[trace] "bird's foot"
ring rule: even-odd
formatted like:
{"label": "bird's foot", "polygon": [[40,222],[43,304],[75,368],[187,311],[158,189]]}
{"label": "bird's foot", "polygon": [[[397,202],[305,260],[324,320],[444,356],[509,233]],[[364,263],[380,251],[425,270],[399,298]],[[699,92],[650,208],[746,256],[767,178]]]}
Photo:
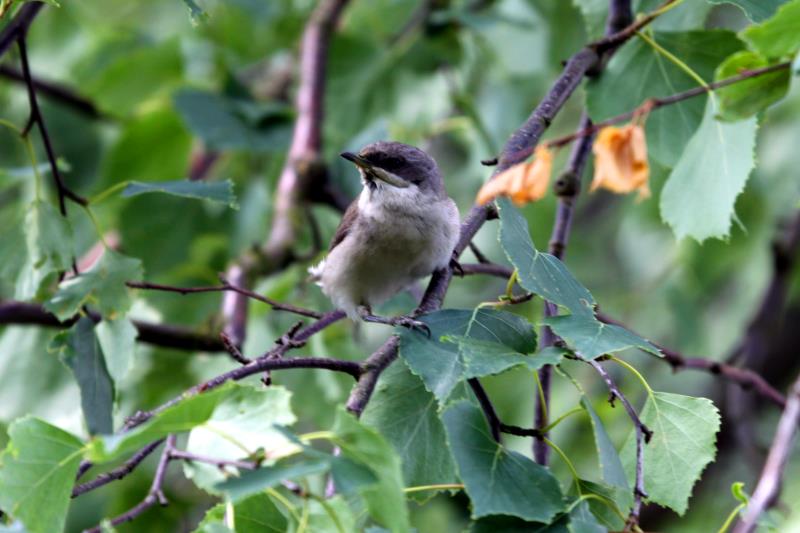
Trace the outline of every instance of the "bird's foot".
{"label": "bird's foot", "polygon": [[465,273],[463,268],[459,261],[457,254],[454,252],[450,260],[449,266],[454,275],[456,275],[460,277],[464,277]]}
{"label": "bird's foot", "polygon": [[358,310],[363,321],[368,322],[384,324],[394,326],[399,326],[418,331],[425,334],[429,339],[431,336],[431,331],[427,324],[412,317],[403,315],[394,317],[385,317],[372,314],[370,308],[362,307]]}

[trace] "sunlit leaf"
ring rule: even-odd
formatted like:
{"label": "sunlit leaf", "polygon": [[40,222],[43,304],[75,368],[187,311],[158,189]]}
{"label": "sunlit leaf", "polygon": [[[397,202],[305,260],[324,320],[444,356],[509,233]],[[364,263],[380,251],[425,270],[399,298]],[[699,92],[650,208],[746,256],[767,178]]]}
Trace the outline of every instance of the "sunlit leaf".
{"label": "sunlit leaf", "polygon": [[[262,455],[270,462],[297,451],[297,446],[291,444],[283,434],[274,428],[275,425],[288,426],[296,421],[290,407],[291,393],[282,387],[258,388],[241,384],[226,399],[216,406],[210,418],[191,430],[186,446],[186,450],[197,455],[232,460],[246,460],[252,455]],[[184,467],[185,474],[200,487],[208,490],[227,476],[213,464],[185,462]]]}
{"label": "sunlit leaf", "polygon": [[[706,466],[714,459],[716,452],[716,434],[720,427],[720,413],[710,400],[669,393],[657,392],[647,400],[639,418],[654,432],[651,441],[644,447],[644,473],[645,489],[649,495],[649,500],[672,509],[681,515],[685,513],[693,486]],[[626,440],[621,453],[622,460],[630,482],[634,479],[635,457],[635,436],[633,431]]]}
{"label": "sunlit leaf", "polygon": [[233,208],[239,208],[233,190],[233,183],[229,180],[214,182],[181,180],[166,182],[131,182],[123,191],[122,196],[127,197],[148,193],[160,193],[189,198],[201,199],[225,204]]}
{"label": "sunlit leaf", "polygon": [[[729,121],[734,121],[747,118],[765,109],[785,96],[789,88],[790,73],[788,69],[783,69],[776,72],[759,76],[724,87],[715,91],[719,100],[718,118]],[[724,61],[718,68],[715,75],[716,80],[726,79],[748,70],[755,70],[769,66],[769,62],[764,58],[753,52],[743,51],[734,54]]]}
{"label": "sunlit leaf", "polygon": [[700,242],[708,238],[723,238],[728,236],[732,220],[735,216],[734,209],[735,200],[743,190],[748,177],[755,163],[754,152],[756,138],[757,122],[755,118],[733,123],[722,123],[715,118],[716,110],[713,101],[709,100],[702,123],[690,140],[684,153],[670,175],[662,191],[660,205],[662,219],[672,227],[677,239],[691,237]]}
{"label": "sunlit leaf", "polygon": [[[587,84],[587,104],[591,118],[596,122],[628,111],[653,97],[663,97],[696,87],[698,82],[656,51],[642,39],[635,39],[623,46],[612,58],[602,76]],[[701,123],[706,96],[686,100],[652,112],[648,117],[645,128],[650,158],[667,167],[672,167],[680,158],[689,139]],[[711,82],[716,66],[734,52],[742,48],[742,44],[732,32],[713,30],[709,31],[670,32],[655,32],[652,37],[663,47],[683,61],[704,80]]]}
{"label": "sunlit leaf", "polygon": [[141,261],[107,249],[100,260],[91,269],[61,283],[55,295],[45,303],[45,308],[60,319],[65,320],[75,315],[82,306],[89,304],[96,306],[105,317],[113,318],[128,311],[131,305],[130,289],[126,286],[126,282],[141,280],[143,275]]}
{"label": "sunlit leaf", "polygon": [[121,434],[95,438],[90,444],[89,453],[89,459],[96,462],[107,462],[123,456],[129,455],[153,441],[166,437],[170,433],[186,432],[207,421],[212,415],[216,407],[224,400],[234,394],[241,386],[233,382],[229,382],[214,389],[189,396],[156,414],[146,422],[131,430]]}
{"label": "sunlit leaf", "polygon": [[741,36],[749,45],[752,49],[769,58],[778,58],[793,54],[800,49],[800,0],[791,0],[780,7],[772,17],[758,25],[751,25],[741,32]]}
{"label": "sunlit leaf", "polygon": [[99,342],[105,361],[105,365],[112,378],[117,382],[124,378],[133,366],[135,351],[135,343],[138,333],[136,328],[128,318],[123,317],[111,320],[104,319],[95,327],[95,333]]}
{"label": "sunlit leaf", "polygon": [[370,515],[377,523],[393,531],[408,531],[410,527],[403,486],[403,477],[399,458],[392,447],[377,431],[362,424],[351,414],[339,407],[333,431],[338,444],[344,457],[369,466],[379,479],[376,484],[366,486],[359,491],[365,502]]}
{"label": "sunlit leaf", "polygon": [[81,461],[83,445],[81,441],[72,435],[37,418],[28,417],[12,423],[9,429],[10,441],[0,458],[0,508],[13,517],[22,521],[29,533],[50,533],[63,531],[71,493],[78,467]]}

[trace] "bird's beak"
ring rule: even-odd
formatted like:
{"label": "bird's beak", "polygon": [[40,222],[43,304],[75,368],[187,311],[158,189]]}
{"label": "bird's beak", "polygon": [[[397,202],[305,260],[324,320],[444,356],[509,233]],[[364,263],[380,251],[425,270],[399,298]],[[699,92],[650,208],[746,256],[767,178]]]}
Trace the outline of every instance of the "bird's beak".
{"label": "bird's beak", "polygon": [[395,174],[372,164],[364,158],[351,152],[342,152],[341,157],[353,163],[358,167],[364,170],[367,175],[384,182],[395,187],[402,188],[409,187],[409,182]]}

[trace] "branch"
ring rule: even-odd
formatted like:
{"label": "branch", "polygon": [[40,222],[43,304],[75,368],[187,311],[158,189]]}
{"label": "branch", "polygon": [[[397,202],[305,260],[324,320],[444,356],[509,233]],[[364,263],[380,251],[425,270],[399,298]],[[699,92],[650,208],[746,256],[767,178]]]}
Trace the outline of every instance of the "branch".
{"label": "branch", "polygon": [[8,49],[20,36],[25,34],[28,28],[44,4],[43,2],[28,2],[20,9],[15,17],[5,27],[0,35],[0,56],[2,56]]}
{"label": "branch", "polygon": [[[576,53],[568,60],[563,70],[543,99],[523,124],[510,137],[505,144],[494,171],[494,176],[527,159],[533,152],[542,135],[585,76],[599,61],[598,51],[604,52],[612,50],[632,37],[638,30],[656,17],[657,13],[640,20],[602,42],[592,43]],[[363,376],[351,393],[347,407],[358,416],[368,402],[378,376],[397,356],[397,337],[390,337],[369,359],[375,358],[385,364],[368,379]],[[418,315],[434,311],[441,307],[452,277],[452,271],[448,268],[434,272],[421,302],[413,314]],[[459,240],[453,253],[457,258],[469,245],[475,235],[492,213],[492,205],[480,206],[474,205],[461,225]]]}
{"label": "branch", "polygon": [[[35,89],[38,93],[73,109],[92,119],[103,118],[103,116],[93,103],[89,100],[77,94],[69,88],[55,82],[40,79],[33,77],[32,82]],[[21,82],[25,82],[25,78],[22,72],[8,65],[0,65],[0,76],[10,80]]]}
{"label": "branch", "polygon": [[362,368],[363,373],[358,379],[356,386],[352,390],[346,405],[347,410],[359,417],[360,416],[370,399],[381,373],[396,359],[398,352],[399,339],[396,335],[392,335],[383,345],[364,361]]}
{"label": "branch", "polygon": [[[327,172],[321,161],[324,94],[328,49],[333,31],[347,0],[322,0],[313,11],[305,28],[301,44],[300,79],[296,100],[298,114],[286,160],[277,184],[271,229],[266,243],[255,257],[245,257],[229,270],[228,277],[236,280],[235,285],[246,287],[250,278],[255,275],[266,275],[282,268],[293,260],[292,247],[296,241],[297,233],[302,223],[300,213],[301,203],[309,197],[312,191],[324,191],[330,187]],[[240,294],[229,293],[224,298],[222,307],[225,320],[225,332],[238,347],[244,343],[247,315],[247,300]]]}
{"label": "branch", "polygon": [[[217,336],[203,334],[183,327],[136,320],[131,320],[138,332],[137,340],[152,345],[190,351],[219,352],[225,351],[225,346]],[[0,324],[34,324],[42,326],[66,329],[70,327],[78,320],[78,316],[62,322],[54,315],[47,311],[39,304],[21,302],[9,300],[0,302]],[[89,310],[88,315],[96,324],[103,318],[97,313]]]}
{"label": "branch", "polygon": [[734,533],[750,533],[755,531],[758,519],[765,511],[776,503],[779,497],[784,473],[800,421],[800,375],[790,389],[787,403],[778,425],[775,436],[755,491],[746,508],[744,516],[734,530]]}
{"label": "branch", "polygon": [[30,70],[25,39],[27,27],[23,27],[17,34],[17,42],[19,50],[23,76],[27,87],[30,110],[30,116],[28,124],[23,131],[23,135],[27,135],[31,126],[37,124],[40,132],[57,190],[59,199],[59,206],[62,216],[66,216],[65,198],[68,198],[79,205],[88,206],[88,201],[70,190],[64,183],[57,164],[57,160],[46,126],[43,116],[38,105],[35,89]]}
{"label": "branch", "polygon": [[568,144],[578,138],[593,134],[605,127],[619,123],[629,121],[637,116],[651,112],[661,107],[670,105],[705,94],[711,91],[764,75],[787,69],[791,66],[791,62],[785,62],[758,69],[746,70],[737,75],[715,82],[710,83],[705,86],[700,86],[665,97],[649,99],[631,111],[612,117],[600,122],[586,127],[574,133],[548,141],[547,146],[558,147]]}
{"label": "branch", "polygon": [[636,436],[636,458],[634,496],[634,503],[627,521],[625,530],[628,531],[637,527],[642,504],[642,499],[647,497],[644,484],[643,461],[644,444],[650,441],[653,433],[640,419],[630,403],[613,381],[607,371],[596,360],[583,360],[594,368],[606,383],[611,395],[610,400],[613,404],[614,399],[619,399],[622,403],[635,428]]}
{"label": "branch", "polygon": [[[580,191],[582,177],[592,146],[594,135],[586,135],[573,147],[567,167],[555,184],[554,188],[559,200],[549,245],[549,253],[563,261],[573,218],[573,205]],[[538,386],[542,389],[535,395],[536,400],[534,426],[542,433],[533,440],[533,451],[535,460],[540,464],[547,465],[551,446],[547,445],[548,408],[552,375],[552,366],[546,365],[538,371]],[[631,0],[610,0],[606,25],[606,36],[610,37],[616,34],[628,31],[636,24],[630,26],[633,20]],[[598,65],[592,70],[591,75],[597,76],[615,50],[614,46],[598,51],[599,58]],[[558,339],[549,326],[544,326],[541,333],[542,347],[553,346]],[[557,305],[544,301],[544,317],[550,317],[558,314]],[[591,120],[585,111],[580,120],[580,128],[585,129],[591,125]]]}
{"label": "branch", "polygon": [[270,305],[273,309],[285,311],[312,318],[319,318],[323,316],[323,313],[316,311],[287,304],[274,300],[244,288],[231,284],[224,276],[219,277],[224,284],[219,286],[193,287],[179,287],[146,282],[136,282],[130,281],[125,284],[131,288],[149,290],[154,290],[179,293],[183,295],[197,293],[233,291],[248,298],[251,298]]}
{"label": "branch", "polygon": [[75,486],[70,497],[74,498],[103,486],[113,481],[119,480],[127,476],[163,442],[162,438],[149,444],[140,450],[121,466],[108,472],[98,475],[94,480]]}
{"label": "branch", "polygon": [[172,450],[169,455],[170,459],[176,459],[193,462],[198,462],[210,464],[216,466],[221,469],[226,466],[231,466],[237,468],[248,470],[252,470],[259,467],[258,463],[251,461],[244,461],[216,458],[199,455],[184,451],[178,450]]}
{"label": "branch", "polygon": [[[176,439],[174,435],[169,435],[166,439],[166,444],[159,461],[155,475],[149,491],[143,501],[128,511],[111,519],[110,522],[113,527],[122,523],[132,521],[148,509],[158,503],[163,506],[167,506],[168,502],[163,492],[163,486],[167,468],[170,461],[170,456],[175,446]],[[104,528],[100,525],[86,531],[88,533],[101,533]]]}

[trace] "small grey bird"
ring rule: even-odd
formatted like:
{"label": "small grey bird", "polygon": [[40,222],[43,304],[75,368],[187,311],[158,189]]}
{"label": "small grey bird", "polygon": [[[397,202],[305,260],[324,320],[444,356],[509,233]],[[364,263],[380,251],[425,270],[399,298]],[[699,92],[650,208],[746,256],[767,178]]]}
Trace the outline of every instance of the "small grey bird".
{"label": "small grey bird", "polygon": [[422,149],[396,142],[376,142],[365,147],[357,154],[346,152],[340,155],[357,166],[363,185],[362,193],[347,209],[330,245],[327,257],[310,271],[335,306],[345,311],[350,318],[428,330],[424,324],[409,317],[380,317],[372,314],[372,309],[419,279],[449,265],[459,234],[459,213],[456,205],[446,192],[442,175],[435,161]]}

